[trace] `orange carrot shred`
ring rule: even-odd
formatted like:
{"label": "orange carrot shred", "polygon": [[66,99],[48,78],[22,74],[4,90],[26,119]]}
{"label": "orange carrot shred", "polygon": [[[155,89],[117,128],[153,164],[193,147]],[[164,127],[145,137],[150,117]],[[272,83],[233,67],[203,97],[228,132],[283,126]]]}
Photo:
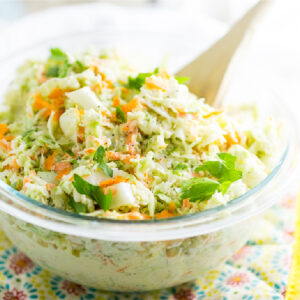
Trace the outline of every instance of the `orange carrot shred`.
{"label": "orange carrot shred", "polygon": [[0,123],[0,139],[3,139],[5,134],[8,132],[8,128],[6,124],[4,123]]}
{"label": "orange carrot shred", "polygon": [[71,170],[69,169],[65,169],[61,171],[60,171],[58,175],[57,174],[56,178],[60,179],[65,175],[69,174]]}
{"label": "orange carrot shred", "polygon": [[123,154],[119,152],[115,152],[110,151],[106,152],[108,153],[108,158],[111,160],[120,160],[126,162],[130,161],[130,159],[134,159],[138,157],[137,155]]}
{"label": "orange carrot shred", "polygon": [[166,218],[170,218],[176,216],[172,213],[171,213],[167,210],[163,210],[163,211],[155,215],[155,218],[159,219]]}
{"label": "orange carrot shred", "polygon": [[120,98],[116,96],[113,98],[113,106],[115,107],[120,105]]}
{"label": "orange carrot shred", "polygon": [[147,78],[146,79],[146,87],[149,89],[157,89],[161,90],[165,92],[166,91],[166,87],[164,85],[149,77]]}
{"label": "orange carrot shred", "polygon": [[113,178],[103,181],[99,183],[100,187],[102,187],[102,188],[117,184],[121,182],[127,182],[130,180],[120,176],[115,176],[117,177]]}
{"label": "orange carrot shred", "polygon": [[53,167],[54,163],[54,160],[58,152],[57,148],[53,153],[53,154],[48,157],[45,162],[44,167],[46,170],[51,171]]}
{"label": "orange carrot shred", "polygon": [[122,111],[126,114],[127,113],[137,109],[141,109],[142,108],[140,104],[139,99],[136,97],[133,98],[133,99],[121,107]]}
{"label": "orange carrot shred", "polygon": [[132,212],[125,214],[121,217],[128,220],[141,220],[150,219],[151,217],[141,213],[137,212]]}
{"label": "orange carrot shred", "polygon": [[92,148],[88,148],[84,150],[84,152],[90,154],[95,152],[96,150],[97,149],[90,147]]}
{"label": "orange carrot shred", "polygon": [[172,199],[169,205],[169,208],[168,209],[171,214],[174,214],[176,208],[175,204],[173,200]]}
{"label": "orange carrot shred", "polygon": [[189,208],[190,204],[189,199],[184,199],[182,204],[182,208]]}

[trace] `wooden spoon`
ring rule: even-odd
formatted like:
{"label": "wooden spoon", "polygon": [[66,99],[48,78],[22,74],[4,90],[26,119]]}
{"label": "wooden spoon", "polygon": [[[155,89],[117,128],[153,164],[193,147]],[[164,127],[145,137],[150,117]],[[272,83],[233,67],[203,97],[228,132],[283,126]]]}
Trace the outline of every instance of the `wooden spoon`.
{"label": "wooden spoon", "polygon": [[240,62],[250,41],[258,27],[260,21],[267,12],[274,2],[276,0],[261,0],[251,9],[231,28],[227,34],[202,54],[186,66],[177,72],[176,76],[187,76],[191,79],[188,84],[190,91],[200,97],[205,98],[207,103],[215,107],[220,107],[227,89],[233,77],[233,74]]}

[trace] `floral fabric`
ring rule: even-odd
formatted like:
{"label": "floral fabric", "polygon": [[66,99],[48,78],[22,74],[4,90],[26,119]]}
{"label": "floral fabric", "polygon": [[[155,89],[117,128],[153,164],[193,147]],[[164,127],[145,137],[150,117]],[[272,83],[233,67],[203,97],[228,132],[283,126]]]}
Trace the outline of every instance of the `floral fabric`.
{"label": "floral fabric", "polygon": [[281,202],[266,213],[259,226],[260,230],[256,231],[246,245],[242,248],[228,261],[217,269],[209,272],[205,277],[193,282],[169,289],[140,294],[126,294],[102,292],[92,288],[78,285],[62,278],[51,274],[47,271],[42,269],[11,244],[0,230],[0,298],[4,300],[54,299],[77,300],[93,299],[98,300],[194,300],[198,299],[219,300],[239,300],[270,299],[279,300],[284,299],[291,262],[294,230],[296,202],[296,196],[289,194]]}

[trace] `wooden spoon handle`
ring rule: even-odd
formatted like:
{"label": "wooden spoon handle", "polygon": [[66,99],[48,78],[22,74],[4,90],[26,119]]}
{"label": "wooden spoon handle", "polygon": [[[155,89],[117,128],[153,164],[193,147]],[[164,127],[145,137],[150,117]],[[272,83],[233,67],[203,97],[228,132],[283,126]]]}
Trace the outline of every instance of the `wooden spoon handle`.
{"label": "wooden spoon handle", "polygon": [[204,97],[207,103],[216,107],[221,106],[224,95],[228,87],[234,71],[239,64],[244,53],[260,23],[275,0],[261,0],[240,19],[230,30],[227,34],[202,54],[178,72],[177,72],[176,76],[187,76],[190,78],[189,87],[190,91],[200,97]]}

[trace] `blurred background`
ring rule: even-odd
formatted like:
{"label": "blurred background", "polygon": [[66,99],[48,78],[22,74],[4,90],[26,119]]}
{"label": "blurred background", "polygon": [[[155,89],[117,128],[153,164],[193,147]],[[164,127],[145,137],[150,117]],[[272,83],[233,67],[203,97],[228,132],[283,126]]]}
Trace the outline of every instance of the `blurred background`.
{"label": "blurred background", "polygon": [[[300,109],[300,91],[299,87],[300,77],[300,40],[299,36],[300,28],[300,0],[269,0],[277,3],[273,12],[260,31],[254,41],[247,57],[248,65],[254,66],[261,76],[262,75],[267,84],[275,87],[277,92],[283,97],[294,107],[295,106]],[[99,1],[87,0],[83,1],[77,0],[0,0],[0,34],[2,29],[23,16],[32,13],[64,5],[70,5],[93,2],[103,2],[136,7],[151,7],[157,9],[166,8],[170,10],[176,10],[193,18],[198,19],[200,13],[205,14],[213,18],[218,20],[228,27],[235,21],[250,7],[257,2],[254,0],[113,0]]]}

